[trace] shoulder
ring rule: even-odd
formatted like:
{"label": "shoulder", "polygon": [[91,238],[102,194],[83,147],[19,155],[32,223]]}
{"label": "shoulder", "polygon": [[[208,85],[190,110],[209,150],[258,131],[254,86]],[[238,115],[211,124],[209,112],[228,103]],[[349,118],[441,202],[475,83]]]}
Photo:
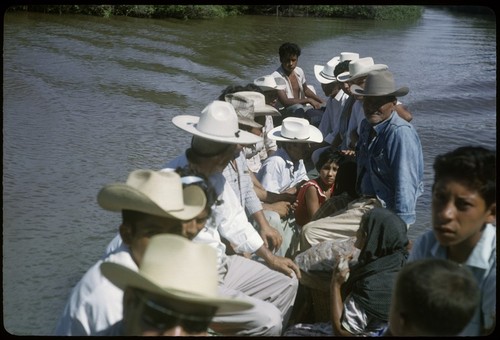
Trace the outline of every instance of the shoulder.
{"label": "shoulder", "polygon": [[412,246],[409,256],[408,261],[411,261],[423,258],[430,257],[436,257],[435,251],[439,248],[439,244],[436,239],[433,230],[428,230],[422,234],[418,237],[417,237]]}

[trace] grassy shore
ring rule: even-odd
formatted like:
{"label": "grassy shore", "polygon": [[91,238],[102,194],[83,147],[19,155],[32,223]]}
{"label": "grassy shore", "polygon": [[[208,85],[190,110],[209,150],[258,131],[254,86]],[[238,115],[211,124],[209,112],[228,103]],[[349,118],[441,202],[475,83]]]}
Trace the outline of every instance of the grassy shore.
{"label": "grassy shore", "polygon": [[400,6],[352,5],[231,5],[24,5],[10,7],[7,11],[28,11],[61,14],[80,14],[106,17],[117,16],[124,16],[148,18],[174,18],[186,20],[191,19],[209,19],[240,15],[261,15],[295,17],[326,17],[383,20],[404,20],[420,18],[424,10],[422,6]]}

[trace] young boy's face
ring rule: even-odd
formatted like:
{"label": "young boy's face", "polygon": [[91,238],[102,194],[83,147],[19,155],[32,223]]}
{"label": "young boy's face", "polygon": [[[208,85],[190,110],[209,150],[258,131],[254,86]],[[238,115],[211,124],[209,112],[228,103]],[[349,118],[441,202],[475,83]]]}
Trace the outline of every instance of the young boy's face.
{"label": "young boy's face", "polygon": [[286,72],[292,72],[295,68],[297,66],[298,60],[298,56],[296,55],[290,55],[280,60],[283,68]]}
{"label": "young boy's face", "polygon": [[432,220],[434,233],[438,241],[441,245],[446,247],[459,245],[463,245],[472,248],[476,245],[481,236],[481,230],[485,224],[494,222],[496,217],[495,213],[496,204],[487,207],[485,201],[478,191],[465,183],[452,178],[444,178],[439,180],[434,184],[432,200]]}
{"label": "young boy's face", "polygon": [[326,163],[322,166],[322,167],[319,172],[320,177],[324,183],[330,186],[334,184],[337,172],[339,167],[337,163],[331,161]]}

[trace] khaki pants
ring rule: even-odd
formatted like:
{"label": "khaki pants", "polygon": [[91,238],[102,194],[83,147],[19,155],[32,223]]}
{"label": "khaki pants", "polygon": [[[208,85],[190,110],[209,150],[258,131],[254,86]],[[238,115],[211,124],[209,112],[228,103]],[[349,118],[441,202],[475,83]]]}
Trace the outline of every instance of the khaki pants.
{"label": "khaki pants", "polygon": [[308,249],[312,246],[324,240],[345,239],[354,236],[359,227],[362,215],[375,207],[380,207],[381,205],[379,201],[375,198],[359,198],[349,203],[347,207],[339,211],[332,215],[318,220],[312,221],[302,227],[300,245],[300,253]]}

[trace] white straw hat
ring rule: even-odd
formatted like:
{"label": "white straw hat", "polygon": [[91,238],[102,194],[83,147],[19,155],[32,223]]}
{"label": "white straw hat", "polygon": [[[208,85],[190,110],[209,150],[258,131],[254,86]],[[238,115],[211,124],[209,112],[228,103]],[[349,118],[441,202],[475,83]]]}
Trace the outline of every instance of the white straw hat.
{"label": "white straw hat", "polygon": [[271,75],[267,75],[258,78],[254,80],[254,84],[258,86],[259,86],[262,91],[281,90],[285,90],[286,86],[286,84],[283,78],[279,77],[275,77]]}
{"label": "white straw hat", "polygon": [[359,59],[359,55],[358,53],[348,52],[341,52],[340,57],[340,62],[342,62],[348,60],[354,61]]}
{"label": "white straw hat", "polygon": [[220,296],[218,292],[217,253],[210,245],[195,243],[181,236],[169,234],[160,234],[151,238],[143,256],[138,272],[123,265],[111,262],[103,262],[100,267],[103,275],[119,288],[124,289],[129,286],[176,300],[217,307],[217,313],[241,311],[253,307],[251,303],[231,297]]}
{"label": "white straw hat", "polygon": [[396,88],[393,76],[391,72],[387,70],[382,70],[369,73],[366,80],[365,86],[366,87],[362,88],[356,85],[352,85],[350,89],[354,94],[364,96],[393,96],[397,97],[404,96],[409,93],[409,88],[405,86],[398,89]]}
{"label": "white straw hat", "polygon": [[263,126],[255,121],[254,103],[252,99],[251,99],[238,93],[233,93],[225,95],[225,101],[229,102],[234,108],[237,114],[239,123],[246,125],[251,127],[262,128]]}
{"label": "white straw hat", "polygon": [[317,79],[321,84],[328,84],[333,82],[337,80],[335,76],[334,75],[334,71],[336,66],[340,61],[340,57],[336,56],[326,63],[326,65],[314,65],[314,72]]}
{"label": "white straw hat", "polygon": [[256,135],[246,131],[240,130],[238,126],[238,117],[233,106],[229,102],[215,100],[204,108],[200,116],[184,115],[180,115],[173,118],[172,121],[176,126],[196,136],[218,142],[230,144],[253,144],[262,140],[262,137]]}
{"label": "white straw hat", "polygon": [[337,77],[338,81],[343,82],[351,81],[361,77],[367,76],[369,72],[388,69],[388,66],[384,64],[374,64],[373,58],[369,57],[364,57],[349,63],[349,71],[341,73]]}
{"label": "white straw hat", "polygon": [[268,132],[268,138],[278,141],[286,142],[305,143],[319,143],[323,141],[323,136],[320,130],[314,126],[310,124],[308,120],[301,118],[293,117],[289,117],[282,120],[282,125],[275,128]]}
{"label": "white straw hat", "polygon": [[254,91],[240,91],[233,94],[239,96],[240,96],[249,100],[253,101],[253,112],[256,117],[267,115],[275,116],[279,116],[281,115],[278,110],[274,107],[265,103],[265,97],[262,93]]}
{"label": "white straw hat", "polygon": [[102,188],[98,194],[97,201],[102,208],[111,211],[132,210],[163,217],[174,218],[182,220],[190,220],[197,216],[205,207],[206,201],[206,197],[202,189],[197,186],[188,186],[183,189],[180,175],[174,172],[167,172],[148,170],[134,170],[129,175],[126,183],[116,183],[107,185]]}

